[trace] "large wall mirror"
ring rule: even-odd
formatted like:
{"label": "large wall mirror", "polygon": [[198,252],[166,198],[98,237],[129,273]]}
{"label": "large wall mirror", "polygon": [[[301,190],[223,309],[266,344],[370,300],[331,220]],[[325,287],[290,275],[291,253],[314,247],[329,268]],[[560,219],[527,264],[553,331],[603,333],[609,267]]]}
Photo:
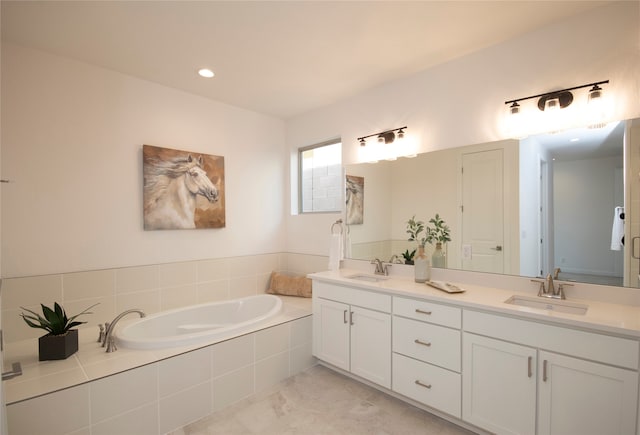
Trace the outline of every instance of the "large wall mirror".
{"label": "large wall mirror", "polygon": [[[508,140],[423,153],[414,158],[346,166],[346,174],[364,179],[362,224],[347,225],[347,257],[364,260],[379,258],[385,261],[401,258],[403,253],[415,249],[417,244],[407,240],[407,221],[414,216],[425,223],[438,213],[450,228],[452,241],[446,244],[447,268],[535,277],[554,274],[562,280],[619,286],[639,287],[640,225],[640,119],[610,123],[599,129],[584,128],[530,137],[522,140]],[[434,247],[427,244],[427,254]]]}

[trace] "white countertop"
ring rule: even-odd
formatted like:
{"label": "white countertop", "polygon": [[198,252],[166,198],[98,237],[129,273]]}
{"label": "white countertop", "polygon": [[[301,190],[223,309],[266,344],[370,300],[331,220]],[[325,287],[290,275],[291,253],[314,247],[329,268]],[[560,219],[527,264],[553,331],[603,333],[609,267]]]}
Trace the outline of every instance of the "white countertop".
{"label": "white countertop", "polygon": [[424,284],[414,282],[413,277],[401,276],[387,276],[384,281],[370,282],[348,278],[348,276],[363,274],[362,270],[352,269],[339,269],[341,270],[320,272],[308,275],[311,279],[377,291],[382,291],[398,296],[405,296],[480,310],[518,317],[525,319],[612,334],[640,338],[640,307],[582,299],[567,298],[567,301],[588,305],[587,314],[581,315],[519,306],[505,303],[507,299],[514,295],[537,296],[537,289],[529,292],[507,290],[452,281],[448,281],[464,289],[464,293],[449,294]]}
{"label": "white countertop", "polygon": [[[23,375],[3,382],[6,403],[10,404],[88,382],[168,358],[226,340],[311,315],[311,299],[286,296],[279,296],[283,301],[282,311],[275,317],[259,324],[254,328],[224,338],[187,346],[153,350],[140,350],[121,347],[115,352],[107,353],[96,340],[98,335],[97,327],[79,328],[79,351],[64,360],[39,362],[38,357],[38,339],[32,339],[15,342],[6,343],[4,351],[4,371],[8,371],[14,361],[22,364]],[[121,325],[125,325],[132,320],[123,320]]]}

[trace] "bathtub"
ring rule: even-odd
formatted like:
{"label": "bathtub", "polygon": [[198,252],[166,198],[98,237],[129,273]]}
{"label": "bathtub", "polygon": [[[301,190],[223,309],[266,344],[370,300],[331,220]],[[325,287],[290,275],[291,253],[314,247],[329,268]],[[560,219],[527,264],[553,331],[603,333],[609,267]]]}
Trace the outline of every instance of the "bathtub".
{"label": "bathtub", "polygon": [[248,329],[275,316],[281,311],[282,301],[278,296],[265,294],[226,301],[208,303],[160,312],[137,320],[119,328],[115,332],[116,342],[122,347],[138,349],[157,349],[211,342]]}

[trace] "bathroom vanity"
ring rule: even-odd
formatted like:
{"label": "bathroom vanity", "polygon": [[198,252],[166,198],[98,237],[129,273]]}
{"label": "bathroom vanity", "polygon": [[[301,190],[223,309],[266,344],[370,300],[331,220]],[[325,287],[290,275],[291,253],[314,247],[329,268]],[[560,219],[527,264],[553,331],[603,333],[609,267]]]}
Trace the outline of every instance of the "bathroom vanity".
{"label": "bathroom vanity", "polygon": [[[582,300],[569,300],[568,304],[538,308],[505,302],[515,295],[528,300],[527,289],[517,291],[463,284],[464,293],[448,294],[404,277],[379,277],[352,270],[342,270],[310,274],[313,281],[313,353],[324,364],[462,425],[500,434],[612,434],[639,435],[638,408],[640,341],[640,307]],[[587,308],[582,314],[574,314],[573,306]]]}

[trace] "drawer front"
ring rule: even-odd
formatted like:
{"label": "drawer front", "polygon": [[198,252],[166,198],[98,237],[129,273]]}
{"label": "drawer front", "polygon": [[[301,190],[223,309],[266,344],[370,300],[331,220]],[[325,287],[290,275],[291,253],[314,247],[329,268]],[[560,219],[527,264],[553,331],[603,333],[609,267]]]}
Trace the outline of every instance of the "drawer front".
{"label": "drawer front", "polygon": [[319,297],[344,303],[387,313],[391,313],[391,297],[390,295],[369,290],[365,290],[337,285],[318,281],[313,281],[313,297]]}
{"label": "drawer front", "polygon": [[393,313],[397,315],[423,321],[459,329],[461,328],[461,309],[457,308],[430,302],[400,297],[393,297]]}
{"label": "drawer front", "polygon": [[460,331],[426,323],[394,316],[393,321],[393,351],[426,362],[458,372],[460,372],[461,362],[461,339]]}
{"label": "drawer front", "polygon": [[393,358],[393,391],[436,409],[461,419],[461,375],[394,353]]}
{"label": "drawer front", "polygon": [[636,340],[628,339],[529,321],[469,310],[464,310],[464,330],[470,332],[555,352],[631,369],[638,370],[640,343]]}

